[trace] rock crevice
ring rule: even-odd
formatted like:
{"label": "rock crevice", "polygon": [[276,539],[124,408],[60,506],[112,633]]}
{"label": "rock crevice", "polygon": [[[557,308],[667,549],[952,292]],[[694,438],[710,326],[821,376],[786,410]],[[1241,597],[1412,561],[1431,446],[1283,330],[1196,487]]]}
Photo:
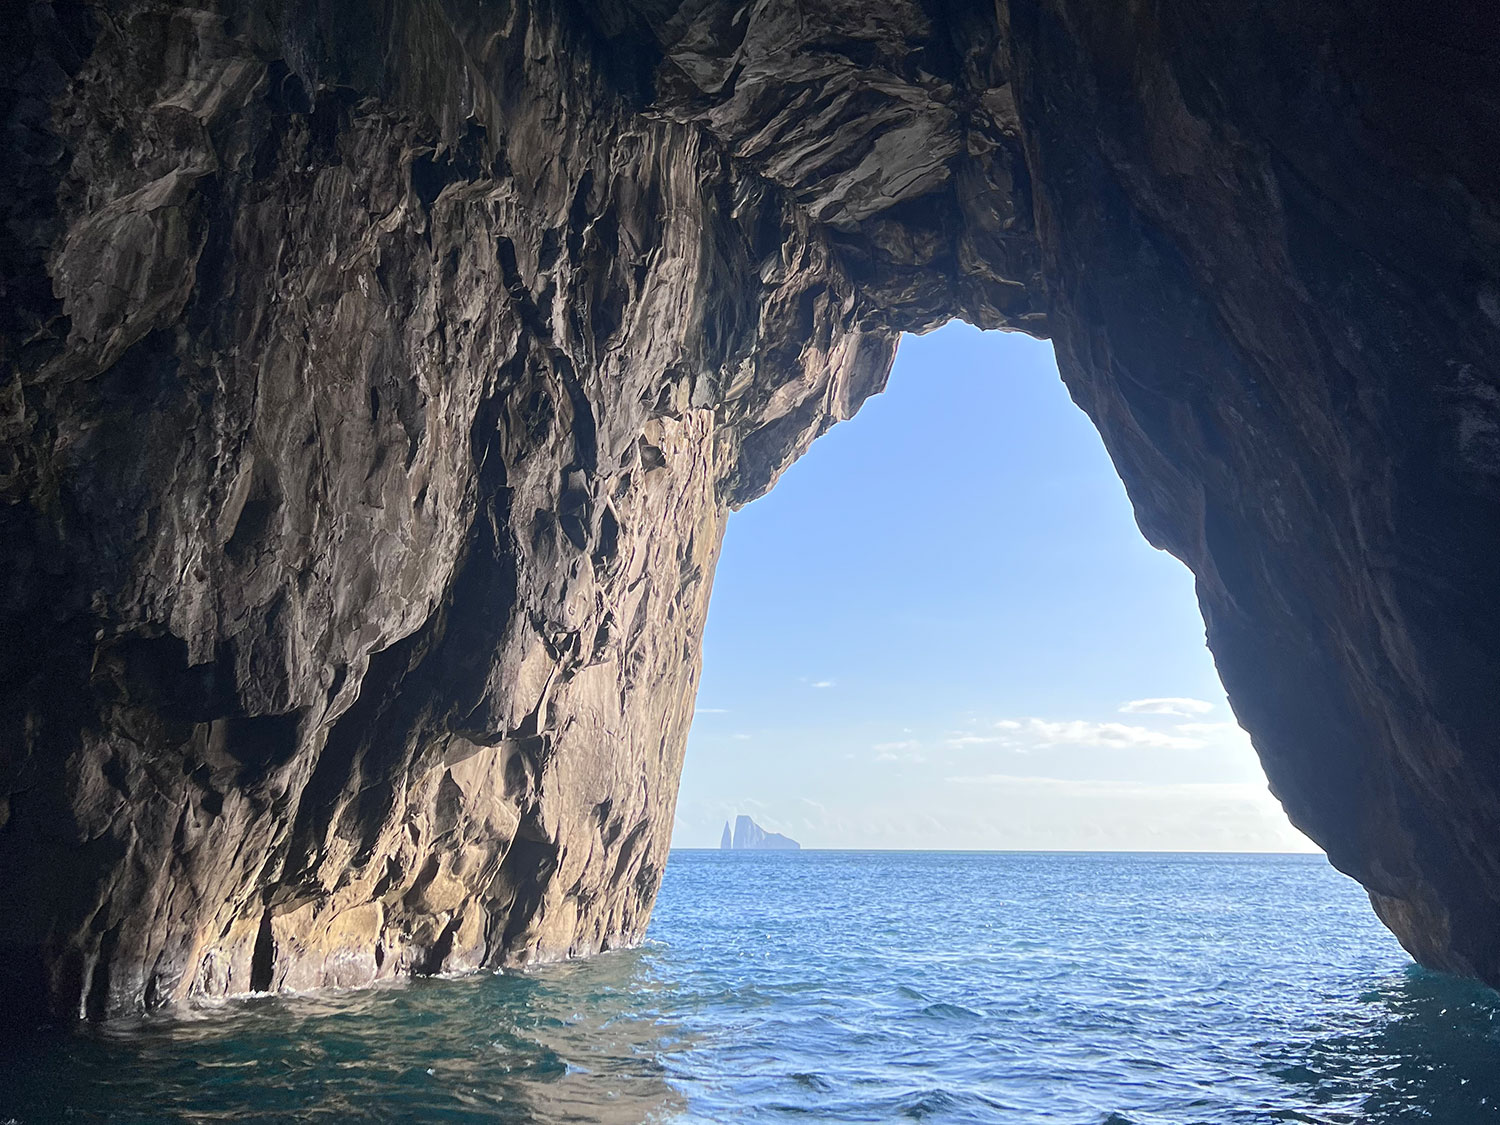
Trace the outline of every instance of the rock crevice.
{"label": "rock crevice", "polygon": [[1224,683],[1290,815],[1372,893],[1379,914],[1423,961],[1500,982],[1499,617],[1487,610],[1500,525],[1500,186],[1491,160],[1500,80],[1485,13],[1350,12],[1331,2],[1117,8],[1090,0],[1008,0],[995,4],[559,0],[300,3],[24,2],[0,58],[6,160],[0,163],[0,573],[0,990],[12,1015],[107,1016],[188,1000],[579,955],[640,939],[664,865],[713,569],[727,512],[763,493],[810,442],[882,388],[900,334],[951,319],[1054,337],[1065,381],[1103,433],[1148,537],[1192,566]]}

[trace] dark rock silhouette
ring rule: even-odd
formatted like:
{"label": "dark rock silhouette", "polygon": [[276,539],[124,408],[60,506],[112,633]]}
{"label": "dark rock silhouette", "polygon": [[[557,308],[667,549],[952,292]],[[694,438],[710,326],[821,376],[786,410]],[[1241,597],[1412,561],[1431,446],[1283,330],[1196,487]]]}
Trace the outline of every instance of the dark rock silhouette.
{"label": "dark rock silhouette", "polygon": [[1371,892],[1378,913],[1422,962],[1500,982],[1500,617],[1493,598],[1500,533],[1500,187],[1496,12],[1483,6],[1167,0],[1146,8],[1083,0],[858,5],[436,0],[415,4],[34,2],[12,5],[0,54],[0,366],[0,1008],[8,1020],[130,1012],[178,1000],[572,956],[640,939],[658,886],[694,692],[707,596],[727,511],[763,493],[811,441],[882,387],[900,334],[954,318],[1053,337],[1068,388],[1101,429],[1148,538],[1192,567],[1221,676],[1290,816]]}
{"label": "dark rock silhouette", "polygon": [[721,850],[800,850],[800,843],[780,833],[767,832],[749,816],[741,814],[736,818],[732,838],[727,821],[720,846]]}

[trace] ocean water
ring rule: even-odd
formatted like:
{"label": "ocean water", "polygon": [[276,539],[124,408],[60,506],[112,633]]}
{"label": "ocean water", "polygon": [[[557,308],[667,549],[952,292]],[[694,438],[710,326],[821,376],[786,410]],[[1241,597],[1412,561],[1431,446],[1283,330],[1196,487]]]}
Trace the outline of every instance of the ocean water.
{"label": "ocean water", "polygon": [[674,851],[645,948],[518,974],[420,982],[340,995],[253,1000],[141,1023],[37,1038],[0,1056],[0,1122],[417,1121],[474,1122],[973,1122],[1165,1125],[1282,1122],[1478,1125],[1500,1121],[1500,994],[1414,968],[1370,913],[1361,890],[1317,857]]}

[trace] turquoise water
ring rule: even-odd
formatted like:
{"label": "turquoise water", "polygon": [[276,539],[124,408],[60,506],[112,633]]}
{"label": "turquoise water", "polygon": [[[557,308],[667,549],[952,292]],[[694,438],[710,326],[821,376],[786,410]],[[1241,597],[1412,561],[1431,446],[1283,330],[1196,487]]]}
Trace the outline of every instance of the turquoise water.
{"label": "turquoise water", "polygon": [[128,1027],[41,1039],[9,1053],[0,1072],[0,1121],[43,1121],[860,1122],[1053,1122],[1088,1125],[1296,1122],[1467,1125],[1500,1122],[1500,994],[1414,969],[1370,913],[1361,890],[1315,857],[852,853],[735,853],[673,852],[646,948],[517,975],[428,982],[341,995],[257,1000]]}

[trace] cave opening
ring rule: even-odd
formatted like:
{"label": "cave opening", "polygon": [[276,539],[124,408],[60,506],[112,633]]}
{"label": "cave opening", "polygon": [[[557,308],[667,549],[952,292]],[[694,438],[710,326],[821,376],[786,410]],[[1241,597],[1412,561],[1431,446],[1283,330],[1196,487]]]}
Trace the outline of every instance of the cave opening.
{"label": "cave opening", "polygon": [[730,517],[704,640],[704,669],[674,825],[673,847],[715,847],[726,823],[743,814],[810,847],[1085,851],[1315,851],[1272,798],[1248,738],[1236,724],[1206,645],[1190,572],[1145,541],[1097,431],[1066,393],[1049,342],[953,323],[928,335],[904,337],[886,391],[815,443],[769,494]]}

